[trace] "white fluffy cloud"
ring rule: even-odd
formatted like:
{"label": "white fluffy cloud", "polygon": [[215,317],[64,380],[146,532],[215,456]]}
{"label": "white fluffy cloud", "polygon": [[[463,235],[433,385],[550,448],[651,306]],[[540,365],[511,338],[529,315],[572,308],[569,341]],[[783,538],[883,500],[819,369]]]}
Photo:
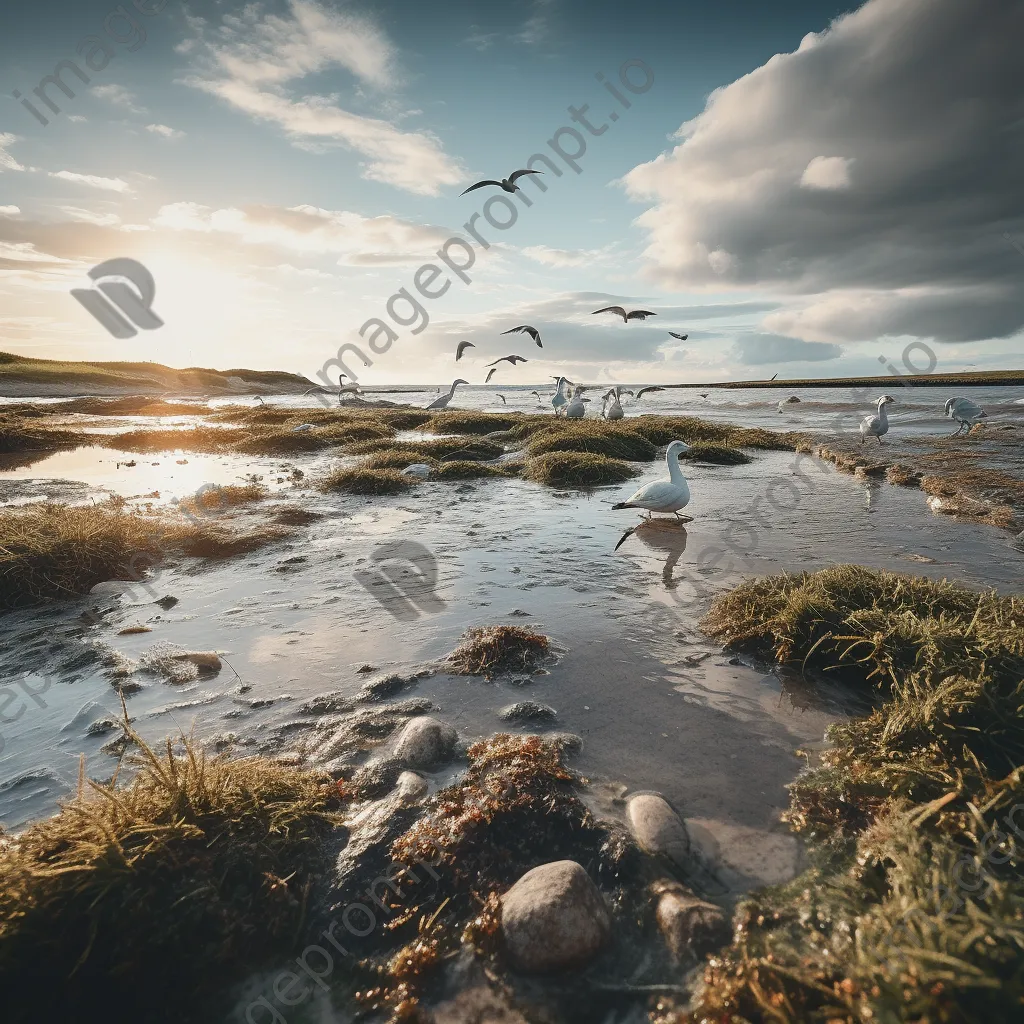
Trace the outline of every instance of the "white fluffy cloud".
{"label": "white fluffy cloud", "polygon": [[679,130],[680,144],[669,153],[633,169],[624,180],[631,197],[655,202],[638,220],[650,236],[646,255],[657,278],[674,287],[754,287],[792,296],[791,306],[764,321],[768,331],[824,343],[865,340],[885,334],[907,334],[947,341],[967,341],[1008,336],[1024,327],[1024,293],[1019,262],[1002,235],[1024,228],[1020,191],[1024,172],[1024,64],[1019,53],[1024,31],[1024,5],[1016,0],[871,0],[821,33],[807,36],[795,52],[782,55],[711,95],[703,112]]}
{"label": "white fluffy cloud", "polygon": [[21,212],[19,207],[15,205],[2,205],[0,208],[0,217],[17,217]]}
{"label": "white fluffy cloud", "polygon": [[21,171],[27,169],[17,161],[7,150],[13,144],[19,141],[19,137],[11,133],[0,132],[0,171],[6,170]]}
{"label": "white fluffy cloud", "polygon": [[544,245],[539,245],[522,248],[522,254],[543,265],[560,268],[585,266],[608,255],[608,249],[586,250],[569,250],[549,247]]}
{"label": "white fluffy cloud", "polygon": [[116,84],[103,84],[92,87],[92,94],[113,104],[134,113],[144,113],[144,108],[138,105],[132,93],[124,87]]}
{"label": "white fluffy cloud", "polygon": [[146,126],[146,130],[152,133],[168,139],[175,139],[184,137],[186,133],[162,124],[150,124]]}
{"label": "white fluffy cloud", "polygon": [[73,172],[64,170],[55,172],[48,172],[50,177],[88,186],[93,188],[122,193],[130,192],[131,189],[127,182],[119,178],[110,178]]}
{"label": "white fluffy cloud", "polygon": [[211,209],[194,203],[182,202],[161,207],[153,226],[182,231],[213,232],[231,235],[248,244],[270,245],[312,255],[337,254],[339,264],[364,266],[424,262],[452,235],[444,228],[417,224],[391,216],[366,217],[352,212],[327,210],[307,205],[285,208],[261,205],[238,208]]}
{"label": "white fluffy cloud", "polygon": [[288,17],[265,13],[259,4],[247,5],[239,14],[226,16],[216,32],[203,37],[198,48],[198,67],[184,82],[216,96],[253,118],[277,124],[298,144],[333,142],[345,145],[366,157],[362,176],[418,194],[437,195],[442,186],[456,184],[465,176],[461,166],[445,153],[440,141],[427,132],[405,132],[385,119],[369,117],[341,108],[336,96],[301,92],[301,79],[341,67],[351,73],[361,84],[378,89],[392,85],[396,77],[396,50],[386,34],[367,18],[354,13],[325,8],[309,0],[290,0]]}

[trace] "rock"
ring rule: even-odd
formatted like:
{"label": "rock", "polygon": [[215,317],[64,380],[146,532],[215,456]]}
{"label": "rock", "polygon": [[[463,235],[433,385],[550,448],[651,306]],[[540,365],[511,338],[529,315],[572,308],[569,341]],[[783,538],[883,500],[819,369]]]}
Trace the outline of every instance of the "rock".
{"label": "rock", "polygon": [[363,685],[359,691],[358,698],[362,701],[377,701],[393,696],[414,685],[418,681],[416,677],[404,677],[396,674],[392,674],[381,678],[370,681]]}
{"label": "rock", "polygon": [[396,799],[404,805],[408,806],[419,803],[426,797],[429,791],[429,785],[426,779],[414,772],[408,771],[403,771],[398,778],[395,793]]}
{"label": "rock", "polygon": [[689,957],[700,958],[728,943],[731,936],[730,923],[723,910],[716,905],[700,899],[689,889],[677,883],[666,880],[655,884],[652,889],[657,899],[656,918],[658,926],[676,960],[683,960]]}
{"label": "rock", "polygon": [[216,652],[185,652],[172,655],[174,660],[185,661],[195,665],[200,672],[213,673],[219,672],[222,666],[221,660]]}
{"label": "rock", "polygon": [[453,998],[438,1005],[433,1011],[431,1016],[435,1024],[529,1024],[526,1018],[512,1006],[506,995],[482,984],[458,992]]}
{"label": "rock", "polygon": [[559,732],[545,737],[546,740],[556,746],[560,752],[566,755],[575,755],[580,753],[583,748],[583,741],[581,737],[575,734],[564,732]]}
{"label": "rock", "polygon": [[175,606],[179,601],[179,599],[171,595],[167,595],[153,602],[165,610],[168,610]]}
{"label": "rock", "polygon": [[500,716],[503,720],[513,722],[554,722],[557,718],[557,714],[554,709],[549,706],[532,701],[523,701],[512,704],[501,710]]}
{"label": "rock", "polygon": [[396,758],[377,758],[368,762],[353,775],[351,781],[353,788],[357,790],[359,796],[371,799],[377,799],[386,795],[392,791],[403,772],[403,762]]}
{"label": "rock", "polygon": [[298,714],[319,715],[335,714],[354,710],[357,703],[356,699],[339,691],[335,691],[319,695],[304,703],[298,708]]}
{"label": "rock", "polygon": [[104,717],[91,722],[86,731],[87,735],[92,736],[102,735],[108,732],[122,727],[122,723],[118,720],[112,717]]}
{"label": "rock", "polygon": [[407,767],[418,768],[428,768],[450,759],[457,739],[457,734],[451,727],[429,716],[410,720],[402,731],[394,749],[394,757]]}
{"label": "rock", "polygon": [[431,469],[430,466],[423,464],[412,464],[401,471],[401,475],[420,480],[425,480],[429,477]]}
{"label": "rock", "polygon": [[690,845],[688,832],[682,819],[661,794],[651,793],[635,794],[628,800],[626,811],[631,830],[639,846],[648,854],[665,856],[675,867],[684,869],[688,866]]}
{"label": "rock", "polygon": [[503,897],[501,929],[506,948],[515,966],[526,972],[545,972],[583,965],[597,953],[610,934],[610,918],[602,895],[581,865],[573,861],[563,860],[540,865],[524,874]]}

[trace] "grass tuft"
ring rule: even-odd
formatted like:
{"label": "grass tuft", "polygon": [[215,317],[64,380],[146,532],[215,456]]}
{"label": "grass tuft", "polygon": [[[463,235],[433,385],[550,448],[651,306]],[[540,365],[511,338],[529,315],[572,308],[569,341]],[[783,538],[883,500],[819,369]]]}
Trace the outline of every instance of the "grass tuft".
{"label": "grass tuft", "polygon": [[424,429],[437,434],[483,435],[496,431],[508,431],[522,423],[523,417],[519,416],[477,412],[447,411],[434,414],[420,426]]}
{"label": "grass tuft", "polygon": [[701,462],[722,465],[737,465],[752,462],[751,458],[739,449],[724,445],[705,442],[699,442],[692,445],[680,454],[679,458],[683,461]]}
{"label": "grass tuft", "polygon": [[337,469],[318,481],[316,485],[322,492],[342,491],[358,495],[393,495],[401,493],[409,489],[415,481],[394,469],[372,469],[358,467],[346,469]]}
{"label": "grass tuft", "polygon": [[515,626],[502,625],[487,627],[475,627],[466,631],[459,646],[447,656],[446,661],[453,673],[463,675],[484,675],[489,677],[495,673],[533,671],[545,662],[550,652],[550,642],[547,637],[532,630]]}
{"label": "grass tuft", "polygon": [[579,422],[568,421],[531,434],[526,448],[531,456],[538,456],[554,452],[588,453],[628,461],[652,461],[657,458],[658,452],[657,446],[638,433],[618,425],[611,426],[601,421],[587,421]]}
{"label": "grass tuft", "polygon": [[528,458],[526,462],[525,477],[536,482],[559,487],[585,487],[621,483],[635,475],[636,470],[627,463],[601,455],[569,452],[554,452],[547,454]]}

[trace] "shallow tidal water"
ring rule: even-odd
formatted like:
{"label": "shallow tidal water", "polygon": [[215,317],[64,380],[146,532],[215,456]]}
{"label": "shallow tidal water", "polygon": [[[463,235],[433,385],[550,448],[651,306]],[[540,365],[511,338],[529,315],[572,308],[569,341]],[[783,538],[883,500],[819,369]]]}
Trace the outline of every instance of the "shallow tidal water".
{"label": "shallow tidal water", "polygon": [[[677,804],[705,847],[718,848],[721,880],[731,893],[790,877],[799,869],[799,846],[779,819],[790,783],[804,762],[796,750],[818,751],[828,722],[863,707],[853,694],[732,660],[700,633],[697,624],[713,596],[750,576],[851,562],[1010,591],[1024,578],[1024,552],[1007,532],[932,515],[922,492],[856,480],[809,456],[757,451],[751,464],[737,467],[688,466],[692,524],[656,520],[615,545],[640,516],[609,507],[664,471],[663,461],[644,465],[637,480],[587,493],[558,491],[520,480],[426,483],[393,499],[320,494],[284,476],[295,465],[311,475],[332,461],[321,456],[286,460],[195,456],[135,455],[136,468],[115,467],[127,457],[106,449],[82,449],[0,476],[0,500],[84,499],[110,491],[137,497],[162,478],[164,492],[261,475],[276,491],[254,516],[284,500],[324,514],[287,542],[216,565],[187,561],[155,571],[145,585],[102,585],[86,599],[0,617],[0,670],[17,701],[6,705],[0,750],[0,821],[13,830],[49,812],[74,787],[82,754],[90,777],[109,778],[118,758],[102,749],[114,733],[89,734],[93,722],[120,714],[119,699],[106,673],[112,660],[138,659],[158,644],[221,652],[228,663],[216,677],[175,684],[142,672],[130,677],[142,686],[126,698],[136,728],[151,742],[186,732],[241,752],[279,750],[303,700],[328,691],[354,693],[369,677],[428,669],[452,649],[469,626],[508,623],[535,628],[550,637],[559,654],[549,671],[525,685],[446,675],[441,667],[403,696],[428,697],[466,741],[501,731],[567,731],[583,737],[583,750],[572,763],[592,780],[589,799],[599,813],[620,817],[623,794],[653,788]],[[432,599],[409,605],[383,604],[356,577],[375,570],[372,555],[383,543],[406,540],[424,546],[439,571]],[[510,727],[498,717],[501,707],[528,698],[554,707],[558,723],[541,729]],[[121,636],[119,630],[140,622],[152,632]],[[107,667],[89,658],[97,644],[106,655]],[[47,479],[58,459],[65,483]],[[178,601],[166,609],[152,602],[167,595]]]}

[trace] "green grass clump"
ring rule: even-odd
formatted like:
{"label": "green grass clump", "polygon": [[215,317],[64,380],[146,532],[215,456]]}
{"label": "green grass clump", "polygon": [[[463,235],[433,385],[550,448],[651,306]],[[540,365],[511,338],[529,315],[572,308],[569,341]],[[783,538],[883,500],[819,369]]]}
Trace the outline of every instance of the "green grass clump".
{"label": "green grass clump", "polygon": [[[249,531],[233,531],[223,526],[223,516],[204,511],[207,518],[183,522],[181,515],[173,519],[126,509],[123,500],[113,499],[106,503],[86,506],[72,506],[48,502],[0,510],[0,608],[6,609],[85,594],[98,583],[110,580],[141,581],[149,568],[173,554],[207,558],[224,558],[252,551],[290,535],[290,531],[277,527],[262,527]],[[235,496],[246,500],[256,492],[239,487]]]}
{"label": "green grass clump", "polygon": [[439,434],[485,434],[497,431],[510,430],[522,422],[522,416],[500,414],[457,411],[446,411],[434,414],[422,425],[423,429]]}
{"label": "green grass clump", "polygon": [[574,452],[595,454],[628,461],[652,461],[657,458],[658,452],[657,446],[638,433],[617,424],[610,425],[600,421],[566,421],[543,430],[532,433],[526,446],[530,455],[537,456],[553,452]]}
{"label": "green grass clump", "polygon": [[527,458],[524,475],[527,479],[552,486],[565,487],[587,487],[625,482],[636,473],[628,463],[596,454],[569,452],[553,452],[548,454]]}
{"label": "green grass clump", "polygon": [[395,469],[378,469],[357,467],[353,468],[335,470],[317,482],[318,489],[325,492],[342,491],[359,495],[392,495],[404,492],[415,482]]}
{"label": "green grass clump", "polygon": [[748,463],[752,461],[750,457],[738,449],[724,445],[705,442],[699,442],[692,445],[680,454],[679,460],[709,463],[721,465],[736,465]]}
{"label": "green grass clump", "polygon": [[1012,816],[1024,803],[1024,598],[974,592],[952,584],[845,565],[814,573],[786,574],[753,581],[716,600],[701,626],[716,640],[816,672],[827,672],[873,696],[874,710],[830,727],[831,748],[793,784],[787,821],[808,843],[812,867],[794,882],[759,892],[738,908],[734,943],[707,965],[702,992],[690,1009],[667,1010],[656,1019],[663,1024],[717,1020],[874,1024],[880,1021],[960,1022],[1017,1019],[1024,994],[1024,838]]}
{"label": "green grass clump", "polygon": [[345,454],[360,455],[375,455],[379,453],[402,451],[411,455],[411,461],[424,461],[456,458],[489,460],[504,455],[504,446],[481,438],[472,439],[455,437],[410,442],[369,441],[356,442],[345,446]]}
{"label": "green grass clump", "polygon": [[505,477],[517,475],[514,471],[507,471],[503,466],[499,467],[486,463],[468,460],[457,460],[438,463],[432,467],[430,479],[452,481],[484,478]]}
{"label": "green grass clump", "polygon": [[[99,1016],[110,1021],[193,1019],[194,1007],[222,999],[230,984],[270,954],[288,950],[295,944],[312,882],[331,867],[328,840],[336,823],[337,791],[327,777],[257,757],[235,760],[208,757],[189,741],[182,756],[151,750],[127,725],[126,732],[138,747],[137,771],[131,782],[96,783],[80,775],[78,793],[53,817],[34,825],[0,847],[0,977],[6,988],[4,1019],[16,1024]],[[31,975],[32,986],[16,984]]]}

